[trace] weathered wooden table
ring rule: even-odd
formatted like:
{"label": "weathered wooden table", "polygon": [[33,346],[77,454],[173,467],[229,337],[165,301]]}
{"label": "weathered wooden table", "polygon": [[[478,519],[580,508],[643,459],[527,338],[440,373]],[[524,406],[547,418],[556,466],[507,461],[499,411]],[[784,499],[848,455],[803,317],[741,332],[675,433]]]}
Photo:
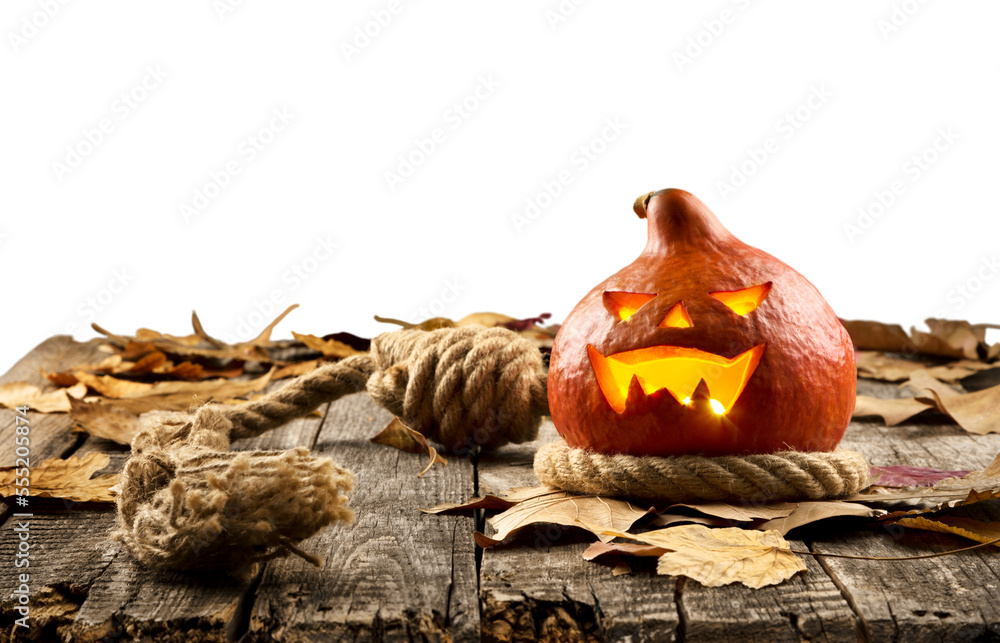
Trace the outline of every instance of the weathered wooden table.
{"label": "weathered wooden table", "polygon": [[[939,558],[907,561],[868,561],[811,557],[806,572],[781,585],[753,591],[742,586],[715,588],[643,571],[615,577],[608,568],[580,558],[588,539],[570,530],[543,526],[514,545],[482,551],[473,544],[472,531],[483,526],[481,517],[423,515],[416,508],[536,483],[531,466],[535,445],[508,447],[474,461],[457,458],[417,479],[425,458],[367,442],[391,417],[364,394],[356,394],[257,439],[239,441],[234,447],[283,449],[305,444],[356,472],[355,525],[330,527],[302,545],[326,559],[320,570],[295,557],[270,561],[249,584],[218,575],[159,574],[140,569],[107,536],[115,517],[110,508],[64,507],[31,518],[31,631],[13,627],[14,550],[16,546],[11,507],[3,507],[0,547],[0,622],[5,640],[156,641],[334,641],[338,640],[569,641],[881,641],[1000,640],[1000,554],[982,549]],[[1000,450],[1000,435],[972,436],[942,419],[938,425],[915,422],[892,428],[866,422],[852,422],[843,444],[864,453],[874,463],[973,469],[985,467]],[[791,533],[794,548],[855,555],[899,556],[953,549],[969,543],[955,537],[917,531],[894,531],[834,521]],[[113,454],[109,471],[120,467],[127,452],[117,444],[72,432],[66,414],[31,415],[32,461],[102,450]],[[12,368],[0,381],[44,381],[38,369],[56,370],[96,358],[96,346],[57,336],[43,343]],[[13,466],[14,413],[4,409],[0,418],[1,465]],[[866,394],[901,395],[893,386],[861,382]],[[1000,520],[999,500],[982,504],[986,519]],[[554,439],[554,428],[546,422],[540,440]]]}

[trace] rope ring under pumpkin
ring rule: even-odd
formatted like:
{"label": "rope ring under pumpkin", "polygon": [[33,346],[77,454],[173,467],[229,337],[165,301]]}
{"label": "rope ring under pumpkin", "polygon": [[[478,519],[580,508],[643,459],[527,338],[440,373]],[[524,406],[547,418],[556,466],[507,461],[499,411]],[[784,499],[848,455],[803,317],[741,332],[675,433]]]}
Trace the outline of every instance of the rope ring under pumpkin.
{"label": "rope ring under pumpkin", "polygon": [[841,449],[831,452],[807,452],[787,451],[768,454],[711,457],[690,455],[667,457],[621,455],[606,455],[570,446],[561,440],[539,447],[534,462],[535,473],[542,483],[580,494],[629,497],[673,502],[738,500],[745,501],[814,500],[849,497],[868,485],[869,465],[862,454]]}

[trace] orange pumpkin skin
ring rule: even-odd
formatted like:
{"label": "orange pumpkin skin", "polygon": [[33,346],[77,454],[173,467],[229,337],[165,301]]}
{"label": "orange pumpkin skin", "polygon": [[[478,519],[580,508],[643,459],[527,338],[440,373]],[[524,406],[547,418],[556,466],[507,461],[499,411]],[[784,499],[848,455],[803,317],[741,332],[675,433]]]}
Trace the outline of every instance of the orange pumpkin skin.
{"label": "orange pumpkin skin", "polygon": [[[653,194],[647,202],[648,243],[638,259],[590,291],[566,318],[554,342],[548,379],[549,407],[554,424],[568,445],[607,454],[668,456],[686,454],[717,455],[784,451],[829,451],[835,449],[848,425],[855,404],[856,378],[853,344],[839,319],[812,284],[783,262],[736,239],[701,201],[683,190],[670,189]],[[599,385],[589,350],[607,356],[654,346],[689,347],[731,359],[762,344],[763,355],[734,404],[722,416],[710,410],[702,383],[687,406],[664,388],[648,394],[633,379],[623,411],[616,412]],[[771,282],[769,293],[751,312],[741,316],[708,293],[739,290]],[[604,306],[605,291],[656,294],[625,321],[620,321]],[[677,302],[684,303],[691,327],[660,327]]]}

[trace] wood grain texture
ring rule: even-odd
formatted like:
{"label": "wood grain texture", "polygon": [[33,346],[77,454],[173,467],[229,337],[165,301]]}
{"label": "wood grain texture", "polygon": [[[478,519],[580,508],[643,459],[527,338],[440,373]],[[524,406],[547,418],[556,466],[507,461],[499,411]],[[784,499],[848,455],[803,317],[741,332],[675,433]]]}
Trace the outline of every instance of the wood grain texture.
{"label": "wood grain texture", "polygon": [[[615,641],[676,641],[680,620],[675,602],[676,580],[645,573],[614,577],[610,568],[583,560],[582,553],[594,538],[580,536],[577,530],[555,526],[542,526],[519,537],[515,544],[487,549],[482,554],[480,586],[484,641],[553,641],[586,640]],[[477,465],[480,493],[500,492],[513,487],[539,485],[531,465],[537,445],[557,438],[554,426],[548,420],[542,423],[538,443],[505,447],[496,453],[481,455]]]}
{"label": "wood grain texture", "polygon": [[[93,584],[105,571],[115,556],[116,548],[107,541],[107,534],[114,522],[112,511],[78,511],[67,514],[36,514],[29,518],[11,518],[4,526],[0,540],[0,558],[4,563],[0,568],[0,631],[16,640],[56,640],[68,630]],[[28,572],[31,630],[27,632],[14,626],[14,620],[21,617],[14,610],[15,604],[10,593],[21,583],[19,575]],[[19,540],[13,529],[20,523],[27,523],[29,531],[30,557],[28,567],[14,568],[14,562]]]}
{"label": "wood grain texture", "polygon": [[[724,641],[737,640],[751,642],[845,641],[857,638],[860,626],[850,606],[821,565],[809,556],[803,556],[808,570],[779,585],[754,590],[738,584],[709,589],[694,581],[684,580],[680,594],[680,603],[685,619],[685,641]],[[801,551],[809,549],[803,541],[789,539],[792,548]]]}
{"label": "wood grain texture", "polygon": [[[820,559],[823,566],[841,587],[846,598],[856,607],[866,638],[871,641],[972,641],[1000,639],[1000,602],[996,598],[1000,583],[1000,559],[996,551],[980,550],[938,558],[904,561],[851,560],[828,557]],[[972,435],[955,426],[913,422],[894,427],[886,427],[874,422],[852,422],[842,446],[864,453],[873,464],[905,464],[950,469],[974,469],[986,467],[1000,450],[1000,435]],[[943,551],[968,546],[969,540],[890,525],[884,528],[810,530],[812,547],[816,552],[868,556],[895,557]],[[975,509],[986,514],[979,519],[1000,521],[1000,501],[990,501]]]}
{"label": "wood grain texture", "polygon": [[251,640],[311,641],[372,640],[401,641],[447,640],[464,641],[477,639],[479,622],[472,518],[460,516],[429,516],[420,514],[416,508],[465,499],[473,493],[473,464],[457,457],[417,479],[428,458],[369,443],[369,438],[382,429],[392,416],[362,393],[331,403],[317,440],[315,452],[330,456],[357,475],[351,502],[357,516],[354,526],[337,525],[304,542],[301,547],[326,559],[320,570],[299,559],[283,559],[269,564],[257,589],[250,621]]}
{"label": "wood grain texture", "polygon": [[[67,336],[55,336],[43,342],[18,362],[0,378],[0,383],[24,381],[40,387],[52,386],[42,374],[41,370],[56,371],[71,367],[77,364],[102,359],[106,354],[99,352],[97,343],[77,343]],[[85,439],[81,434],[71,432],[72,423],[66,413],[45,414],[29,412],[31,461],[35,464],[44,459],[62,457],[73,451]],[[7,447],[14,445],[15,429],[15,411],[0,407],[0,462],[0,466],[13,466],[15,458],[13,448]]]}

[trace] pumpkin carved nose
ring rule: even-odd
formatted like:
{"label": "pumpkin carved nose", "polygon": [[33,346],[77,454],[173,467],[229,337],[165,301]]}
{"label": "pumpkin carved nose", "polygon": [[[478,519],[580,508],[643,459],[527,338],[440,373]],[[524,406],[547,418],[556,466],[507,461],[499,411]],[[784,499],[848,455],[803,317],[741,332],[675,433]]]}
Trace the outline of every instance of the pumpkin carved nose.
{"label": "pumpkin carved nose", "polygon": [[662,328],[691,328],[693,324],[689,315],[683,302],[679,301],[669,310],[665,318],[659,325]]}

